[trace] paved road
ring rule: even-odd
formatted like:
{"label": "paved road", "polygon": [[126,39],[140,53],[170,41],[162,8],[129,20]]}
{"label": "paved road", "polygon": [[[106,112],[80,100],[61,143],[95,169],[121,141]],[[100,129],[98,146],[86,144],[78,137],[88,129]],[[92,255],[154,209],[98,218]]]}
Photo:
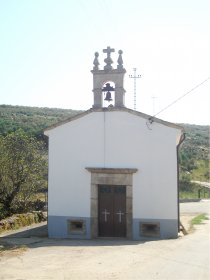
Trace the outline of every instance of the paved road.
{"label": "paved road", "polygon": [[210,215],[210,200],[202,200],[199,202],[194,202],[184,203],[180,203],[180,213],[181,215],[186,214],[191,214],[208,213],[206,214]]}
{"label": "paved road", "polygon": [[210,279],[209,264],[210,264],[209,253],[210,246],[209,242],[209,220],[208,223],[197,226],[197,230],[192,234],[173,240],[152,241],[148,242],[110,241],[100,241],[102,240],[88,241],[52,240],[47,239],[35,240],[28,245],[30,249],[17,256],[5,256],[0,259],[0,280],[7,280],[14,279],[19,280],[37,280],[41,279],[72,280],[86,279],[97,280],[113,279],[128,280],[132,279],[141,280],[151,280],[155,279],[162,280],[205,280]]}
{"label": "paved road", "polygon": [[[144,242],[137,242],[120,240],[116,241],[112,240],[75,241],[69,240],[56,240],[45,238],[14,238],[6,239],[16,244],[27,244],[28,250],[17,253],[7,253],[3,256],[0,256],[0,280],[37,280],[42,279],[51,280],[84,280],[82,279],[101,280],[115,279],[124,280],[192,280],[205,280],[210,279],[210,241],[209,237],[210,231],[210,222],[209,220],[197,226],[195,232],[186,236],[173,240],[167,240]],[[202,202],[196,203],[183,203],[181,206],[181,213],[199,213],[209,211],[210,202]]]}

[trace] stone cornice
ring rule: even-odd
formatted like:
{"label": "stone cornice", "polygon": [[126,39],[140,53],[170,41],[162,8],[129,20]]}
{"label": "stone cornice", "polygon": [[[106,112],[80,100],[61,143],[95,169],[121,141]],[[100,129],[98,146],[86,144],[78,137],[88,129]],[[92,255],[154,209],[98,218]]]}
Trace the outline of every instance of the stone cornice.
{"label": "stone cornice", "polygon": [[139,170],[135,168],[102,168],[90,167],[86,167],[85,169],[92,173],[96,173],[113,174],[132,174],[137,172]]}

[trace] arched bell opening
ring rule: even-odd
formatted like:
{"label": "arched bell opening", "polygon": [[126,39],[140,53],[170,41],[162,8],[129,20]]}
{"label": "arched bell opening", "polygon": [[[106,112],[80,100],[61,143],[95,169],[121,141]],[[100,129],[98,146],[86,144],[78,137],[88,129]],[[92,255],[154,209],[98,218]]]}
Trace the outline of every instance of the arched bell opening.
{"label": "arched bell opening", "polygon": [[108,81],[104,83],[102,87],[102,101],[103,107],[105,107],[114,106],[115,104],[115,83],[111,81]]}

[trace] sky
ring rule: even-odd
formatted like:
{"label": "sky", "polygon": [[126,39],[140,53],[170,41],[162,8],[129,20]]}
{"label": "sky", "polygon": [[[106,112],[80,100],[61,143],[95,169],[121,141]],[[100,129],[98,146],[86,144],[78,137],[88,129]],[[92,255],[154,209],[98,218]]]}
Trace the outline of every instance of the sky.
{"label": "sky", "polygon": [[210,125],[210,78],[210,25],[210,0],[45,0],[0,0],[0,104],[87,110],[93,106],[93,79],[91,71],[93,67],[94,53],[99,52],[100,69],[103,69],[105,56],[102,50],[110,46],[116,50],[112,55],[113,65],[115,69],[119,49],[123,50],[123,60],[126,71],[124,86],[126,93],[125,106],[134,109],[134,80],[128,77],[133,74],[133,68],[137,68],[137,74],[142,76],[136,80],[136,110],[150,115],[154,115],[204,81],[207,80],[172,106],[156,116],[161,119],[172,122]]}

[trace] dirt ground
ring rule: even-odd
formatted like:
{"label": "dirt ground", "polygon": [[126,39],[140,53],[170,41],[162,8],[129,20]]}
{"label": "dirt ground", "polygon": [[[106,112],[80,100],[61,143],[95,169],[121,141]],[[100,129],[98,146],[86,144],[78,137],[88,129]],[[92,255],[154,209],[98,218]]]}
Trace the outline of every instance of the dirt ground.
{"label": "dirt ground", "polygon": [[[93,280],[118,279],[122,280],[137,279],[154,279],[169,280],[174,279],[185,280],[190,279],[203,280],[210,279],[210,241],[209,237],[210,229],[210,221],[206,220],[203,224],[195,226],[196,230],[185,236],[181,235],[178,239],[142,242],[122,240],[68,240],[49,239],[38,234],[35,236],[25,237],[23,232],[21,237],[8,235],[0,239],[12,248],[0,254],[0,280],[7,280],[14,279],[18,280],[61,279],[68,280],[89,279]],[[189,222],[199,211],[199,207],[197,212],[182,211],[182,222],[187,229],[189,229]],[[206,202],[205,207],[209,208],[210,202]]]}

